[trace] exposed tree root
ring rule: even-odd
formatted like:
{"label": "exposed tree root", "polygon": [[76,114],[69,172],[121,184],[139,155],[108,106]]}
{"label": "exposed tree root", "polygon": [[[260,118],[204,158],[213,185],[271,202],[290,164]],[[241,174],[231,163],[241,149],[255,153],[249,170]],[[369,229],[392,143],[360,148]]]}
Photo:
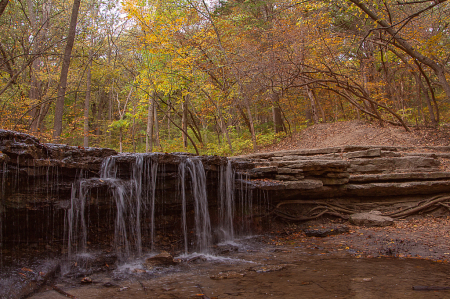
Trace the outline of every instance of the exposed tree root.
{"label": "exposed tree root", "polygon": [[[329,203],[324,201],[298,200],[293,200],[291,201],[284,201],[277,204],[275,208],[271,213],[283,219],[290,221],[306,221],[316,219],[324,215],[331,215],[345,219],[349,219],[349,215],[361,212],[361,211],[353,209],[334,203]],[[405,208],[398,211],[384,213],[383,216],[389,216],[393,218],[402,218],[420,213],[425,213],[433,211],[439,208],[446,207],[450,212],[450,195],[438,195],[422,201],[417,202],[417,204],[412,207]],[[306,212],[306,215],[296,216],[280,209],[281,206],[286,205],[296,205],[294,204],[303,205],[317,205]]]}

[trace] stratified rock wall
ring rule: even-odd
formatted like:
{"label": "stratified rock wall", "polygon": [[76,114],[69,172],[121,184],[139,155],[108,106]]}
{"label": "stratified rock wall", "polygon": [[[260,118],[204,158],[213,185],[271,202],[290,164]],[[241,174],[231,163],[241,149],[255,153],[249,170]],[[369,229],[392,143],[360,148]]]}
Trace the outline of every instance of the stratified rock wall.
{"label": "stratified rock wall", "polygon": [[[387,201],[400,198],[409,201],[443,193],[450,193],[450,172],[446,171],[444,162],[450,157],[450,147],[416,148],[377,146],[345,146],[319,149],[306,149],[248,155],[231,158],[234,174],[236,192],[253,198],[257,202],[264,202],[265,207],[260,214],[267,213],[270,205],[287,200],[307,200],[348,201],[364,203]],[[19,243],[36,239],[61,240],[66,239],[64,225],[67,221],[69,207],[74,196],[83,196],[88,208],[89,225],[97,227],[97,237],[104,234],[113,221],[115,211],[111,181],[101,179],[100,168],[105,158],[114,156],[116,179],[131,180],[137,154],[120,154],[110,149],[88,148],[51,144],[43,144],[30,135],[0,129],[0,167],[1,191],[0,211],[3,240]],[[157,153],[145,157],[157,163],[156,204],[162,227],[179,226],[181,207],[179,167],[181,162],[192,155],[184,153],[172,154]],[[221,217],[217,207],[217,200],[221,197],[220,176],[229,159],[216,156],[203,156],[195,159],[200,159],[206,172],[208,198],[213,217]],[[193,209],[191,183],[185,183],[188,209]]]}
{"label": "stratified rock wall", "polygon": [[318,199],[349,198],[360,201],[376,200],[401,196],[406,197],[416,197],[450,192],[450,172],[443,171],[442,159],[447,159],[450,155],[450,147],[438,147],[416,148],[378,146],[346,146],[340,147],[317,149],[307,149],[257,154],[234,157],[235,162],[251,164],[253,168],[241,171],[247,172],[250,178],[247,182],[253,188],[269,190],[272,200],[275,202],[287,199]]}
{"label": "stratified rock wall", "polygon": [[[43,144],[36,138],[26,134],[10,131],[0,130],[0,227],[2,231],[0,243],[21,244],[19,243],[66,242],[69,212],[74,210],[73,205],[81,203],[86,207],[86,225],[96,232],[90,236],[108,238],[114,223],[116,210],[114,196],[115,191],[112,180],[102,179],[100,172],[103,161],[109,157],[114,157],[115,171],[114,177],[123,181],[123,189],[133,184],[133,172],[138,154],[118,154],[115,150],[100,148],[87,148],[56,144]],[[167,228],[173,226],[180,230],[181,200],[179,189],[179,164],[193,155],[185,153],[172,154],[156,153],[146,155],[144,159],[151,159],[157,166],[155,192],[155,202],[158,220],[157,226]],[[219,194],[218,186],[220,173],[228,163],[227,158],[215,156],[202,156],[197,158],[201,161],[206,172],[208,195],[213,207]],[[188,209],[193,209],[191,184],[186,183],[186,195]],[[146,223],[150,220],[143,216],[142,222]],[[152,191],[143,190],[147,197]]]}

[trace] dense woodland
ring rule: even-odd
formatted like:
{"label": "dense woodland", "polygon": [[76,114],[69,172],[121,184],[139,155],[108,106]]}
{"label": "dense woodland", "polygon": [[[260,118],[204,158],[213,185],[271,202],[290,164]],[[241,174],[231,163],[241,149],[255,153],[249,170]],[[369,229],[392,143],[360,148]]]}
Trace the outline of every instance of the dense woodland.
{"label": "dense woodland", "polygon": [[290,135],[313,123],[360,119],[403,126],[407,130],[414,126],[438,126],[450,121],[450,4],[445,0],[312,0],[306,1],[278,0],[110,0],[0,0],[0,128],[27,132],[49,142],[59,142],[73,145],[110,147],[121,151],[138,152],[161,151],[165,152],[188,151],[195,153],[229,155],[252,151]]}

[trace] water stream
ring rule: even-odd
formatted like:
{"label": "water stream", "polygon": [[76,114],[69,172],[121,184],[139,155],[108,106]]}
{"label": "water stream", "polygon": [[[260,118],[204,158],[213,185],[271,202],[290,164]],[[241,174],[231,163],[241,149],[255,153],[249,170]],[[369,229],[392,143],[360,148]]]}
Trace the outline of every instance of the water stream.
{"label": "water stream", "polygon": [[[117,163],[123,160],[123,156],[112,156],[105,159],[102,164],[99,178],[80,179],[73,184],[70,205],[67,213],[68,241],[69,256],[74,253],[86,253],[86,245],[89,238],[88,231],[90,220],[86,218],[86,210],[90,203],[91,192],[90,187],[97,185],[92,182],[107,184],[115,210],[112,214],[114,218],[114,246],[116,254],[124,261],[131,257],[137,258],[143,256],[143,241],[152,253],[156,250],[156,213],[160,219],[162,214],[157,211],[157,204],[164,203],[164,198],[157,197],[159,176],[163,173],[159,167],[155,154],[127,154],[130,161],[131,177],[125,178],[119,172]],[[182,157],[178,167],[177,181],[179,201],[181,205],[181,225],[184,255],[191,251],[205,254],[209,253],[213,240],[213,236],[208,195],[206,173],[201,160],[196,157]],[[215,230],[219,241],[225,242],[233,240],[235,235],[233,222],[236,212],[234,178],[235,174],[230,161],[225,165],[220,167],[218,181],[218,186],[212,186],[218,191],[217,210],[218,217]],[[192,206],[194,221],[189,220],[188,205]],[[240,203],[246,206],[247,200],[240,196]],[[194,235],[194,239],[189,237],[191,230]]]}
{"label": "water stream", "polygon": [[[83,171],[76,171],[72,183],[66,183],[67,191],[55,189],[50,182],[60,180],[59,167],[37,167],[33,170],[42,174],[26,184],[42,188],[35,198],[44,193],[45,197],[15,208],[10,216],[8,229],[18,230],[16,240],[9,240],[8,250],[2,247],[1,270],[12,275],[0,277],[1,286],[16,285],[16,287],[6,287],[0,297],[5,291],[14,293],[27,285],[23,265],[34,265],[31,273],[51,273],[61,266],[61,276],[74,278],[115,268],[117,273],[131,264],[142,266],[146,258],[156,255],[163,249],[184,260],[197,259],[215,261],[224,259],[214,246],[219,243],[223,246],[235,246],[234,239],[250,233],[250,222],[252,218],[251,192],[244,187],[235,185],[236,174],[230,161],[205,170],[201,157],[179,154],[177,164],[168,165],[159,163],[159,153],[144,154],[123,154],[104,158],[98,177],[94,177]],[[17,192],[23,183],[17,173],[2,170],[0,213],[0,244],[3,245],[3,202],[5,195],[6,176],[12,177],[9,181]],[[4,252],[8,253],[8,265],[4,266]],[[60,197],[68,191],[70,195],[66,198]],[[19,221],[18,227],[11,219]],[[45,262],[50,259],[57,262]]]}

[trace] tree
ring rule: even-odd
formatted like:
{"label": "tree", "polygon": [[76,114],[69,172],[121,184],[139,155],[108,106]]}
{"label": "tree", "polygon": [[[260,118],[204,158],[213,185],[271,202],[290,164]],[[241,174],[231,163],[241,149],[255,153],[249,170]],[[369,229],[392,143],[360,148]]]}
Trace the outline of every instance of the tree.
{"label": "tree", "polygon": [[[395,46],[399,48],[413,58],[426,65],[434,71],[441,85],[447,96],[447,101],[450,101],[450,85],[447,80],[445,74],[446,72],[445,65],[442,64],[416,50],[414,46],[413,46],[404,38],[399,30],[395,30],[395,24],[389,23],[380,17],[379,14],[361,1],[357,0],[347,0],[354,4],[369,17],[374,21],[378,23],[382,30],[386,31],[391,36],[393,41],[395,41]],[[407,17],[403,22],[407,22],[413,18],[448,1],[446,0],[437,0],[435,1],[418,1],[421,2],[432,2],[432,4]]]}
{"label": "tree", "polygon": [[72,49],[74,44],[77,23],[78,13],[81,1],[82,0],[74,0],[67,39],[63,60],[61,71],[56,102],[55,113],[54,127],[53,138],[55,142],[59,141],[62,131],[63,118],[64,108],[64,101],[67,85],[67,80],[69,69]]}
{"label": "tree", "polygon": [[1,0],[0,3],[0,18],[1,16],[5,10],[9,2],[9,0]]}

